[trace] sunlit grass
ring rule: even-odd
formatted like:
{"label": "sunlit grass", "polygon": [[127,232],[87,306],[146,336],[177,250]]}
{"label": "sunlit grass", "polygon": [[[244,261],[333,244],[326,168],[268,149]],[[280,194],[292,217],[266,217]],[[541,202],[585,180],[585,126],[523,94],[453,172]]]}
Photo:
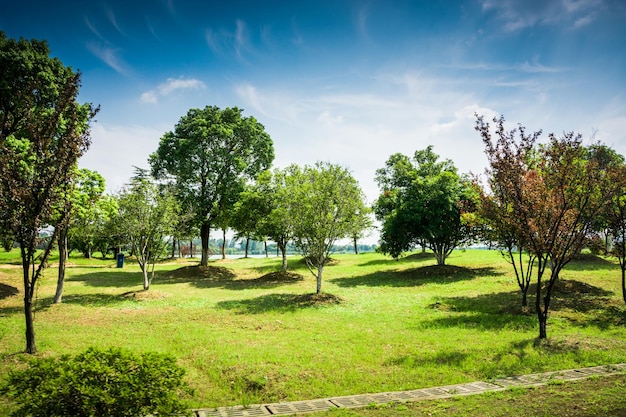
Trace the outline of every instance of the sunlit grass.
{"label": "sunlit grass", "polygon": [[[531,309],[522,311],[519,291],[510,267],[496,251],[471,250],[453,252],[446,267],[436,267],[433,255],[417,253],[396,261],[378,254],[337,255],[325,270],[322,291],[333,296],[312,298],[316,281],[298,257],[289,257],[290,276],[272,274],[280,269],[279,257],[214,261],[207,270],[197,269],[197,259],[158,264],[157,275],[149,291],[141,291],[141,272],[132,262],[118,270],[113,259],[86,261],[72,257],[62,305],[52,305],[57,269],[49,268],[37,291],[35,330],[37,346],[42,356],[74,353],[91,346],[122,346],[140,351],[152,350],[174,354],[187,372],[190,384],[196,389],[195,405],[201,407],[297,400],[371,392],[394,391],[488,379],[503,376],[626,361],[626,316],[620,290],[619,269],[614,262],[593,256],[572,263],[562,276],[548,324],[549,341],[537,343],[537,320]],[[0,374],[22,365],[24,344],[20,269],[13,264],[0,267]]]}

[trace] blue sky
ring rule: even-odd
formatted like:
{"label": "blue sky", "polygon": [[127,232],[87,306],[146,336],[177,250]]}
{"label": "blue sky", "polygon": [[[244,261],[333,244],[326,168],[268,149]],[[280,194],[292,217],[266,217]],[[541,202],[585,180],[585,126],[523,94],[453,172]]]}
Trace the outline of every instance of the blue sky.
{"label": "blue sky", "polygon": [[602,141],[626,155],[626,2],[619,0],[469,0],[463,1],[327,0],[255,1],[113,0],[23,1],[1,0],[0,27],[9,37],[47,39],[53,55],[83,73],[80,100],[102,106],[92,130],[93,144],[80,166],[97,170],[106,177],[109,191],[116,191],[132,176],[132,165],[147,167],[147,156],[157,148],[159,140],[189,109],[213,105],[221,107],[237,106],[260,121],[274,140],[276,155],[275,166],[284,167],[293,162],[301,164],[328,161],[348,167],[361,184],[370,202],[378,196],[373,174],[393,152],[410,154],[431,144],[441,157],[452,159],[460,172],[482,173],[486,162],[480,138],[474,130],[474,112],[491,116],[502,113],[512,126],[520,122],[530,130],[543,129],[544,133],[575,131]]}

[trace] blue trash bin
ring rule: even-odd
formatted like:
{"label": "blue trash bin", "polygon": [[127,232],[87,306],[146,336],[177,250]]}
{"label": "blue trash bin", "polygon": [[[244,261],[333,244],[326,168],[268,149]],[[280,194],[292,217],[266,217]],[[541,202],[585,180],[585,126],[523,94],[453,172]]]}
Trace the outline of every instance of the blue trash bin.
{"label": "blue trash bin", "polygon": [[118,253],[117,256],[117,268],[123,268],[124,264],[124,254],[122,253]]}

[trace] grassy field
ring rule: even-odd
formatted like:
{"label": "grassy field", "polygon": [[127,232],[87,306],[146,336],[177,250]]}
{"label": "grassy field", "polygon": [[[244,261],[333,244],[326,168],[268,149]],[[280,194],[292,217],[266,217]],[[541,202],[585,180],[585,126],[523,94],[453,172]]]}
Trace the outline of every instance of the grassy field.
{"label": "grassy field", "polygon": [[[338,255],[324,271],[323,297],[311,297],[316,282],[300,258],[290,258],[290,274],[284,275],[274,273],[281,267],[279,258],[214,261],[205,269],[196,268],[197,260],[163,263],[157,267],[157,275],[149,292],[141,292],[141,274],[137,266],[127,262],[123,269],[115,268],[115,261],[71,259],[62,305],[52,304],[56,280],[56,268],[49,269],[37,290],[35,314],[36,339],[40,357],[79,352],[90,346],[118,346],[140,351],[167,352],[177,357],[197,395],[191,400],[194,407],[206,407],[297,400],[373,392],[394,391],[460,383],[526,373],[626,362],[626,307],[621,299],[619,267],[613,261],[589,255],[567,267],[557,288],[548,323],[549,339],[538,344],[536,315],[520,307],[521,297],[510,267],[496,251],[470,250],[453,252],[446,267],[437,267],[431,254],[414,254],[396,261],[378,254]],[[18,252],[0,255],[0,374],[24,365],[24,325]],[[362,410],[366,414],[376,415],[377,410]],[[8,405],[0,405],[0,416]]]}

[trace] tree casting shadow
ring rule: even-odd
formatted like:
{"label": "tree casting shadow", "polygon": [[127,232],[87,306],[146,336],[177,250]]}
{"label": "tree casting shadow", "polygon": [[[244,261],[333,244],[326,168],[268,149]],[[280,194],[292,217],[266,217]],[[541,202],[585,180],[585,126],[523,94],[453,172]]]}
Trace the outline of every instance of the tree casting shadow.
{"label": "tree casting shadow", "polygon": [[479,277],[504,275],[492,267],[470,268],[448,265],[441,266],[433,265],[420,267],[404,270],[378,271],[370,274],[344,278],[336,278],[329,281],[341,287],[374,286],[407,287],[411,287],[434,283],[441,284],[447,284]]}
{"label": "tree casting shadow", "polygon": [[[488,330],[507,328],[526,330],[536,327],[535,302],[536,284],[532,284],[528,292],[528,306],[525,310],[521,306],[521,292],[517,291],[483,294],[471,297],[461,296],[440,298],[432,307],[444,312],[467,313],[450,315],[429,321],[425,326],[434,328],[441,327],[471,327]],[[564,312],[584,313],[569,320],[578,325],[592,325],[600,327],[608,327],[623,320],[623,314],[611,308],[611,298],[612,292],[592,285],[574,280],[558,280],[555,286],[550,307],[551,313]]]}
{"label": "tree casting shadow", "polygon": [[250,299],[232,300],[217,302],[217,309],[234,310],[239,314],[260,314],[271,311],[294,312],[302,309],[323,307],[342,303],[344,299],[331,294],[324,293],[320,294],[269,294]]}

